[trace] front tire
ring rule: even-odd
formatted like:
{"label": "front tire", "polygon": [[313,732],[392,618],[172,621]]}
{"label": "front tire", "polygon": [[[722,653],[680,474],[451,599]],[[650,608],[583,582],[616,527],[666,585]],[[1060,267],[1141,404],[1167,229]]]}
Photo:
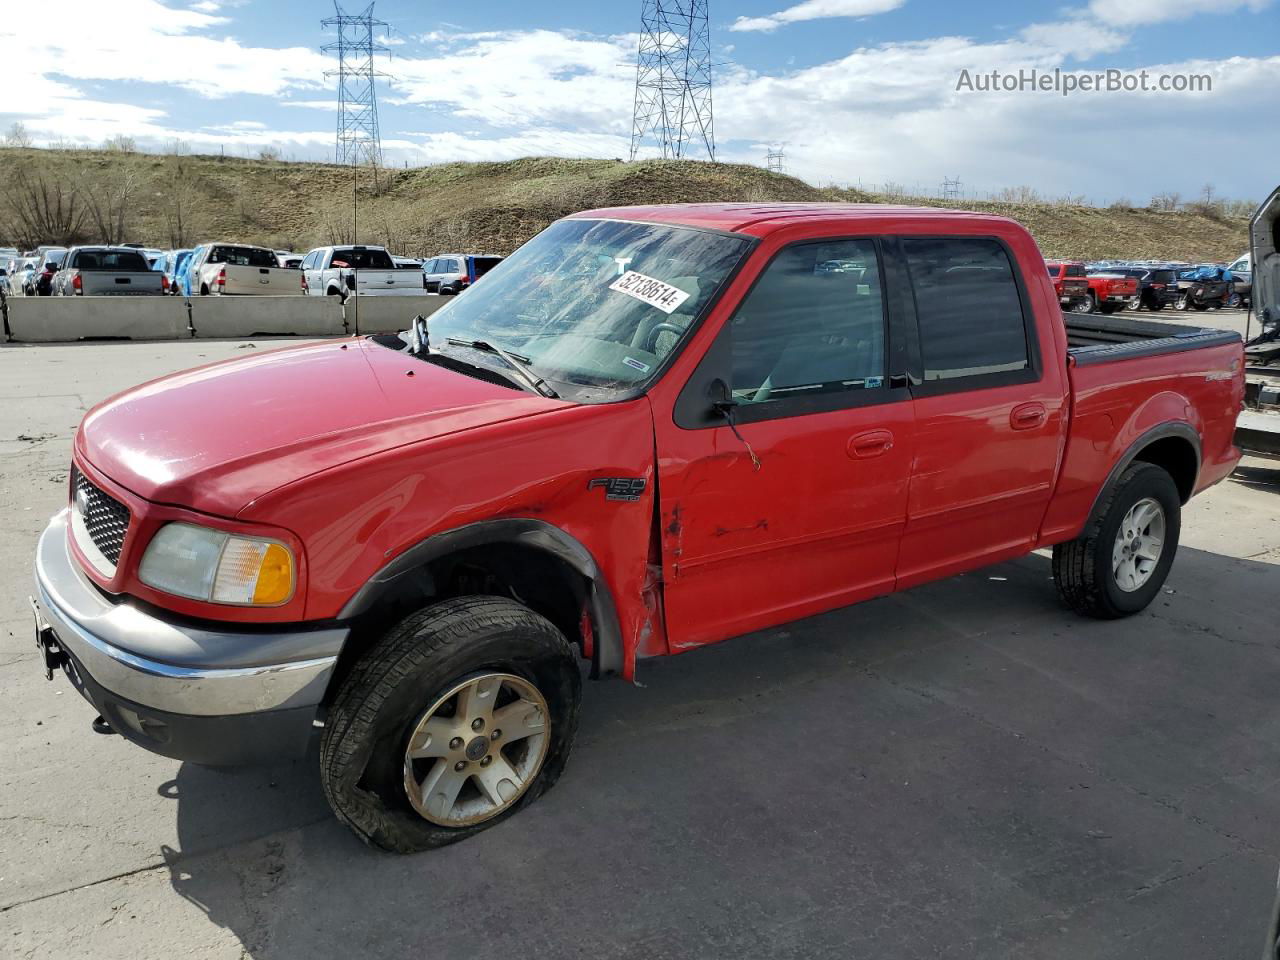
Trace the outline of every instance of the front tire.
{"label": "front tire", "polygon": [[1139,612],[1149,605],[1166,581],[1179,541],[1181,500],[1176,485],[1167,471],[1151,463],[1137,462],[1127,467],[1079,539],[1054,546],[1052,566],[1054,580],[1064,602],[1079,614],[1101,619],[1119,619]]}
{"label": "front tire", "polygon": [[552,787],[565,767],[577,728],[582,676],[565,636],[545,618],[511,599],[474,595],[447,600],[406,617],[369,650],[343,682],[330,711],[321,741],[321,780],[331,808],[365,843],[395,853],[419,852],[461,840],[506,819]]}

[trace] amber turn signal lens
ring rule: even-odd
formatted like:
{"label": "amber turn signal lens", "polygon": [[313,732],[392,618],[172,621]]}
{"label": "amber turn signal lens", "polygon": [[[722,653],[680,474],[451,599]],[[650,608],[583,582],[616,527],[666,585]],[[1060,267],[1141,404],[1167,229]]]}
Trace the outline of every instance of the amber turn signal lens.
{"label": "amber turn signal lens", "polygon": [[273,605],[285,602],[292,594],[294,580],[293,575],[292,558],[288,550],[280,544],[270,543],[261,561],[252,600],[255,605]]}

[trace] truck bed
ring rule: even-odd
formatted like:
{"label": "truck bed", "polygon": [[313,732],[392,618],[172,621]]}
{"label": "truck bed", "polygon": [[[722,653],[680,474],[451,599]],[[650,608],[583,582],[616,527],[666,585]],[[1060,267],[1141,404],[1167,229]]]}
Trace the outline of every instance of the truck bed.
{"label": "truck bed", "polygon": [[1207,347],[1227,345],[1240,342],[1240,336],[1234,332],[1126,317],[1064,313],[1063,318],[1068,333],[1068,356],[1079,366],[1189,351]]}

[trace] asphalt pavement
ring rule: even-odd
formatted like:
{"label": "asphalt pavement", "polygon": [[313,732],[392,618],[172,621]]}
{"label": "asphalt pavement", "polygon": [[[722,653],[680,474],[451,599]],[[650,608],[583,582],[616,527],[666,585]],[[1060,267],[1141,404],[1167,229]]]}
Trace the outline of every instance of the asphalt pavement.
{"label": "asphalt pavement", "polygon": [[37,664],[27,603],[33,546],[46,519],[64,504],[71,437],[78,421],[97,400],[154,375],[274,347],[275,343],[209,342],[0,346],[0,957],[31,958],[623,957],[900,958],[1248,958],[1260,953],[1280,855],[1280,628],[1280,463],[1253,459],[1185,511],[1182,548],[1164,593],[1146,614],[1110,624],[1081,620],[1059,606],[1043,554],[641,667],[638,684],[587,684],[578,748],[561,783],[522,815],[459,845],[412,858],[371,852],[332,819],[321,796],[314,758],[280,767],[219,772],[158,757],[89,728],[94,712],[62,677],[49,684]]}

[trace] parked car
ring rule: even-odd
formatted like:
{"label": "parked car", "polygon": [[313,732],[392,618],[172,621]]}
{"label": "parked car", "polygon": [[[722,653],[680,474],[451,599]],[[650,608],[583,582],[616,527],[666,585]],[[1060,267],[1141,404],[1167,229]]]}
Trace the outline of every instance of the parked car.
{"label": "parked car", "polygon": [[11,280],[11,294],[21,296],[35,296],[35,285],[36,269],[40,258],[32,257],[25,257],[20,262]]}
{"label": "parked car", "polygon": [[1089,285],[1089,293],[1086,300],[1086,306],[1079,312],[1099,312],[1108,314],[1127,309],[1132,301],[1138,296],[1138,282],[1134,277],[1124,275],[1107,268],[1086,269],[1086,278]]}
{"label": "parked car", "polygon": [[392,255],[392,259],[395,266],[398,269],[414,270],[421,271],[423,261],[413,258]]}
{"label": "parked car", "polygon": [[1129,309],[1137,310],[1143,307],[1156,312],[1171,304],[1175,304],[1180,296],[1176,271],[1171,267],[1134,266],[1130,267],[1111,268],[1108,272],[1135,279],[1138,284],[1138,295],[1129,301]]}
{"label": "parked car", "polygon": [[208,248],[208,244],[196,246],[185,259],[176,263],[173,281],[177,287],[172,292],[176,295],[180,295],[188,299],[192,296],[191,285],[191,272],[192,264],[197,261]]}
{"label": "parked car", "polygon": [[1084,263],[1075,262],[1047,261],[1046,266],[1061,306],[1070,310],[1077,310],[1088,303],[1089,284],[1086,278]]}
{"label": "parked car", "polygon": [[1252,259],[1250,254],[1246,253],[1227,268],[1233,276],[1232,290],[1228,297],[1226,305],[1230,307],[1248,309],[1252,303]]}
{"label": "parked car", "polygon": [[498,256],[475,254],[447,254],[430,259],[423,264],[423,285],[428,292],[446,295],[456,295],[466,289],[504,259]]}
{"label": "parked car", "polygon": [[142,252],[134,248],[102,246],[72,247],[52,283],[52,294],[59,296],[141,296],[160,295],[167,291],[167,280],[163,272],[153,269]]}
{"label": "parked car", "polygon": [[296,295],[298,291],[297,271],[280,268],[274,251],[268,248],[235,243],[213,243],[199,247],[199,253],[193,256],[190,267],[188,284],[192,295]]}
{"label": "parked car", "polygon": [[278,264],[282,269],[296,270],[300,269],[305,256],[304,254],[285,251],[276,251]]}
{"label": "parked car", "polygon": [[[581,656],[595,675],[634,679],[641,658],[680,652],[1051,547],[1053,576],[1067,606],[1104,620],[1141,612],[1160,592],[1177,550],[1182,504],[1230,474],[1241,456],[1231,440],[1243,393],[1242,346],[1237,334],[1129,319],[1063,316],[1039,251],[1026,229],[998,216],[841,205],[772,205],[767,209],[699,204],[589,211],[552,224],[479,284],[404,334],[322,342],[176,374],[106,400],[88,414],[74,437],[68,504],[40,536],[35,562],[40,669],[62,669],[119,735],[159,754],[215,765],[302,755],[320,724],[320,777],[333,810],[369,844],[403,853],[439,846],[493,825],[531,803],[561,775],[578,725]],[[835,259],[876,265],[864,274],[818,270]]]}
{"label": "parked car", "polygon": [[369,296],[421,296],[424,291],[418,274],[397,269],[390,255],[382,246],[349,245],[317,248],[308,253],[302,264],[301,289],[304,294],[315,296],[331,296],[343,300],[352,295]]}
{"label": "parked car", "polygon": [[31,282],[34,294],[40,296],[50,296],[52,279],[59,269],[67,249],[60,247],[48,247],[43,249],[42,255],[34,270]]}
{"label": "parked car", "polygon": [[166,281],[166,294],[177,295],[180,291],[178,277],[185,264],[189,259],[192,253],[192,249],[175,249],[167,252],[162,263],[162,268]]}
{"label": "parked car", "polygon": [[1179,298],[1174,305],[1178,311],[1192,310],[1203,311],[1210,309],[1220,309],[1227,304],[1231,297],[1233,281],[1229,278],[1224,267],[1214,264],[1203,264],[1189,270],[1178,273]]}

